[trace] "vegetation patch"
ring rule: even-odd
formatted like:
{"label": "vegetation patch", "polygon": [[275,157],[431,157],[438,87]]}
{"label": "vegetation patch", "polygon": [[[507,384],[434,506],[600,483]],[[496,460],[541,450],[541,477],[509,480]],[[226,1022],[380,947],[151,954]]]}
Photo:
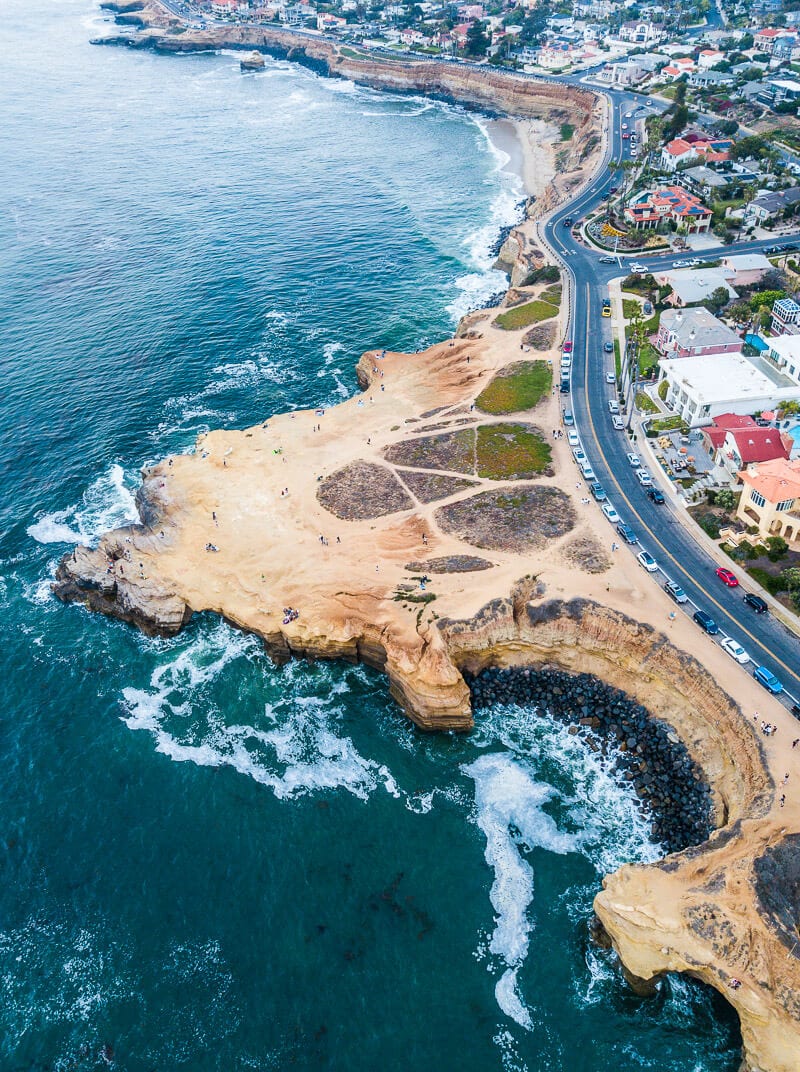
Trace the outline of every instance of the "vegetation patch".
{"label": "vegetation patch", "polygon": [[651,438],[665,432],[679,430],[684,434],[688,432],[688,426],[680,415],[675,415],[650,422],[647,429],[647,437]]}
{"label": "vegetation patch", "polygon": [[572,139],[575,127],[569,123],[562,123],[560,130],[561,140],[565,142]]}
{"label": "vegetation patch", "polygon": [[556,324],[552,323],[544,323],[531,329],[523,337],[523,344],[540,351],[546,351],[552,349],[556,340]]}
{"label": "vegetation patch", "polygon": [[604,548],[594,536],[586,534],[573,537],[565,544],[563,549],[565,557],[570,564],[590,574],[597,574],[607,571],[611,565],[610,559]]}
{"label": "vegetation patch", "polygon": [[533,269],[526,277],[521,285],[526,286],[531,286],[537,283],[542,282],[554,283],[560,281],[560,271],[558,267],[553,265],[546,265],[539,268]]}
{"label": "vegetation patch", "polygon": [[467,428],[432,436],[426,436],[408,440],[389,446],[384,452],[384,456],[390,463],[416,468],[450,470],[461,473],[474,474],[475,430]]}
{"label": "vegetation patch", "polygon": [[510,365],[495,375],[491,381],[476,399],[476,407],[486,414],[500,415],[530,409],[537,405],[544,396],[549,395],[552,385],[552,367],[546,361],[521,361]]}
{"label": "vegetation patch", "polygon": [[545,301],[554,305],[559,305],[562,297],[562,287],[560,283],[550,286],[539,295],[539,300]]}
{"label": "vegetation patch", "polygon": [[435,574],[473,572],[493,568],[494,564],[485,559],[476,556],[466,555],[451,555],[425,560],[406,563],[405,570],[415,573],[431,573]]}
{"label": "vegetation patch", "polygon": [[417,498],[420,502],[427,503],[446,498],[456,493],[476,486],[474,481],[459,477],[440,474],[403,470],[398,472],[402,480]]}
{"label": "vegetation patch", "polygon": [[499,315],[494,321],[494,325],[504,330],[517,330],[555,317],[558,311],[557,307],[547,302],[540,300],[533,301],[507,310]]}
{"label": "vegetation patch", "polygon": [[480,493],[468,499],[441,507],[435,513],[436,522],[442,530],[468,543],[480,548],[518,553],[524,553],[545,547],[549,541],[565,535],[574,528],[576,521],[575,511],[568,496],[558,488],[538,485],[528,485],[517,488],[511,493],[500,489]]}
{"label": "vegetation patch", "polygon": [[538,429],[530,425],[518,424],[496,424],[480,426],[477,430],[477,472],[480,477],[498,480],[520,480],[544,473],[554,475],[550,466],[552,455],[551,448]]}
{"label": "vegetation patch", "polygon": [[375,518],[398,511],[409,509],[415,504],[391,471],[386,467],[372,463],[357,461],[338,470],[321,482],[317,490],[317,498],[322,506],[337,517],[348,520],[361,520]]}

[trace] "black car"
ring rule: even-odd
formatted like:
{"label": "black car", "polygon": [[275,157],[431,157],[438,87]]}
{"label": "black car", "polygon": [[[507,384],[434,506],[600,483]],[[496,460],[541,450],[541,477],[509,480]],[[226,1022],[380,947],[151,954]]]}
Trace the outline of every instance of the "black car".
{"label": "black car", "polygon": [[653,486],[647,490],[647,496],[654,504],[662,504],[665,502],[665,498],[661,490]]}
{"label": "black car", "polygon": [[694,621],[698,624],[710,635],[715,635],[719,633],[719,627],[712,617],[705,611],[699,610],[694,613],[693,617]]}
{"label": "black car", "polygon": [[570,384],[569,379],[562,379],[560,386],[560,393],[570,393]]}
{"label": "black car", "polygon": [[604,256],[599,258],[599,262],[605,264],[611,264],[615,263],[615,258],[611,256]]}
{"label": "black car", "polygon": [[765,600],[757,595],[750,593],[746,593],[743,598],[743,602],[754,610],[758,614],[762,614],[767,612],[768,606]]}

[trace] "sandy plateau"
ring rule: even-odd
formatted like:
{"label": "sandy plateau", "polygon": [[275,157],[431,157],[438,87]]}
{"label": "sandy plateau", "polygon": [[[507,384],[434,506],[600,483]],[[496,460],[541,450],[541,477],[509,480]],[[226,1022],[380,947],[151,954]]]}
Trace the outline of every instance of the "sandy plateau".
{"label": "sandy plateau", "polygon": [[[156,632],[176,632],[195,611],[211,611],[261,636],[276,661],[296,656],[357,659],[386,670],[394,697],[421,728],[468,730],[472,724],[470,696],[461,671],[524,664],[591,673],[623,689],[674,728],[712,786],[717,830],[708,842],[647,866],[626,866],[605,879],[595,909],[634,984],[668,971],[690,972],[720,990],[740,1013],[746,1070],[796,1072],[800,1067],[800,749],[791,748],[800,731],[787,712],[675,608],[626,548],[611,551],[618,538],[580,477],[563,430],[560,397],[545,374],[550,367],[557,382],[563,331],[554,284],[523,282],[545,259],[535,240],[535,216],[578,187],[597,161],[578,157],[557,169],[546,119],[535,119],[520,132],[528,176],[557,176],[524,222],[507,240],[502,255],[513,281],[503,309],[476,312],[463,321],[458,336],[417,354],[367,352],[357,364],[361,393],[330,410],[273,415],[248,430],[219,430],[200,437],[192,453],[172,457],[145,471],[139,499],[142,524],[106,534],[95,549],[79,547],[62,561],[55,587],[59,596]],[[495,376],[511,371],[505,386],[538,382],[540,398],[527,408],[498,412],[497,397],[514,397]],[[548,316],[537,325],[501,330],[495,318],[535,299]],[[761,718],[778,727],[769,739],[759,733]]]}

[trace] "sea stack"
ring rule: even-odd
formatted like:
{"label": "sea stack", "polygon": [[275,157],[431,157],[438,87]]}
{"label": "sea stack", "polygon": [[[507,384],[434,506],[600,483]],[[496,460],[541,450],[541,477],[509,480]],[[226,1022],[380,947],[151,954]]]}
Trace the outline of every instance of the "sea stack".
{"label": "sea stack", "polygon": [[257,51],[253,51],[240,60],[240,71],[255,71],[262,70],[265,66],[265,60],[263,55]]}

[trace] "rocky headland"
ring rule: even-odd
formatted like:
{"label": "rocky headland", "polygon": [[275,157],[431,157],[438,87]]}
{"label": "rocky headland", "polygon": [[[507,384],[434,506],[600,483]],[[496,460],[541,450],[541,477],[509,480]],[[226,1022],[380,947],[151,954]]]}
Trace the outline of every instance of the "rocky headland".
{"label": "rocky headland", "polygon": [[[800,1048],[800,883],[797,861],[800,809],[797,798],[779,801],[781,782],[800,783],[793,719],[686,618],[671,616],[672,604],[628,553],[608,554],[612,531],[578,478],[565,440],[552,434],[560,425],[559,402],[551,383],[561,341],[561,287],[530,276],[545,258],[536,237],[535,216],[578,187],[598,158],[600,104],[589,94],[488,72],[459,71],[402,61],[404,88],[551,123],[569,113],[581,133],[560,173],[499,251],[515,284],[499,309],[478,311],[464,320],[456,337],[415,355],[372,351],[361,356],[356,373],[362,393],[333,408],[274,415],[252,429],[209,431],[187,452],[143,470],[137,504],[141,521],[104,535],[96,547],[78,547],[61,561],[53,588],[59,597],[158,634],[176,633],[197,612],[210,611],[259,636],[276,663],[295,657],[358,659],[384,671],[397,701],[421,729],[468,731],[485,703],[527,703],[615,757],[620,777],[632,782],[670,855],[649,866],[626,866],[606,878],[595,902],[600,937],[613,944],[633,985],[644,990],[666,971],[688,972],[720,990],[740,1014],[747,1072],[798,1072]],[[365,68],[322,39],[303,55],[339,75],[397,90],[395,60]],[[151,25],[131,40],[171,52],[233,44]],[[231,27],[243,50],[286,48],[268,31]],[[536,302],[537,323],[520,327],[503,314]],[[779,728],[774,738],[758,734],[762,716]]]}

